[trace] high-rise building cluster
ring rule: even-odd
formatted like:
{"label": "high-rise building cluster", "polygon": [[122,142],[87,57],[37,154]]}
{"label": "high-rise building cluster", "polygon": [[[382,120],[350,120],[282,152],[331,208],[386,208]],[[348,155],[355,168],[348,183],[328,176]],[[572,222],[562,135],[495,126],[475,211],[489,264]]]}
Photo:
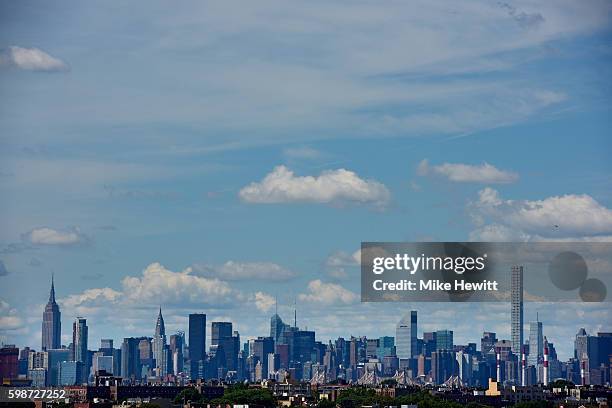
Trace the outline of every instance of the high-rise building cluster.
{"label": "high-rise building cluster", "polygon": [[55,288],[52,280],[49,300],[44,309],[40,352],[25,346],[22,350],[10,344],[0,348],[0,380],[26,378],[35,386],[61,386],[91,383],[99,373],[121,377],[125,384],[140,384],[165,382],[183,384],[191,380],[258,381],[266,379],[308,381],[314,384],[342,381],[373,385],[383,378],[392,378],[403,384],[447,383],[486,387],[489,379],[512,385],[546,384],[556,379],[566,379],[578,384],[605,384],[610,382],[612,350],[612,333],[589,334],[581,328],[575,337],[574,356],[568,361],[559,361],[554,345],[544,334],[543,323],[537,318],[529,324],[527,342],[523,337],[523,267],[512,267],[510,340],[500,339],[495,332],[483,332],[480,343],[456,344],[452,330],[442,329],[418,333],[418,311],[411,311],[399,317],[394,336],[339,338],[325,342],[317,341],[315,332],[299,328],[295,310],[292,324],[285,323],[277,311],[271,318],[268,335],[244,340],[230,321],[208,321],[205,313],[189,314],[187,330],[167,335],[161,306],[150,336],[126,337],[117,348],[112,339],[102,339],[98,350],[91,350],[88,341],[88,323],[85,317],[77,317],[72,324],[72,343],[66,346],[61,345],[61,314],[55,299]]}

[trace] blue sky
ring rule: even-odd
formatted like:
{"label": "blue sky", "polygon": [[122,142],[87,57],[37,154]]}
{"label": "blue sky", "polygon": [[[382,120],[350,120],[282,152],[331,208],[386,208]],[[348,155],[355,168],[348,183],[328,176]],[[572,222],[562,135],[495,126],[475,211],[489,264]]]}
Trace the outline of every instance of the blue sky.
{"label": "blue sky", "polygon": [[[0,197],[0,335],[4,341],[39,347],[42,306],[47,298],[51,272],[55,273],[67,340],[71,320],[78,314],[89,318],[91,342],[97,346],[99,338],[152,334],[158,305],[162,305],[169,330],[185,329],[188,312],[207,312],[210,319],[231,319],[244,337],[265,334],[277,295],[282,316],[290,320],[294,298],[298,298],[299,324],[317,330],[320,341],[336,336],[393,334],[396,321],[411,307],[420,312],[420,329],[453,328],[458,342],[476,341],[484,328],[509,337],[508,305],[359,304],[359,271],[353,256],[361,241],[470,240],[609,240],[612,236],[611,91],[612,57],[610,21],[612,6],[607,2],[472,2],[461,6],[453,2],[242,2],[185,2],[177,6],[155,2],[122,4],[67,2],[57,5],[23,2],[0,5]],[[577,328],[612,331],[608,305],[527,305],[526,321],[539,309],[546,333],[564,358],[569,356]]]}

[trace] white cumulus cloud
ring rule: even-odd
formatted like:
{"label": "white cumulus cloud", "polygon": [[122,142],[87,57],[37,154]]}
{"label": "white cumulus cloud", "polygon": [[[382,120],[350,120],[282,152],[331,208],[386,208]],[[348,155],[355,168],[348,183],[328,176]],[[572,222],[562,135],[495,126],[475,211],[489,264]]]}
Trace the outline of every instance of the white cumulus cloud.
{"label": "white cumulus cloud", "polygon": [[79,294],[69,295],[61,301],[62,305],[70,308],[83,305],[87,305],[91,307],[96,306],[102,306],[116,303],[122,299],[123,295],[122,293],[113,289],[107,287],[105,288],[96,288],[88,289]]}
{"label": "white cumulus cloud", "polygon": [[350,254],[344,251],[337,251],[331,254],[326,260],[326,265],[331,267],[340,266],[356,266],[360,264],[361,249]]}
{"label": "white cumulus cloud", "polygon": [[44,71],[48,72],[65,71],[69,69],[68,65],[63,61],[50,55],[47,53],[37,48],[25,48],[17,46],[10,46],[0,52],[0,66],[10,66],[25,70],[34,71]]}
{"label": "white cumulus cloud", "polygon": [[504,183],[511,183],[517,181],[519,177],[517,173],[509,171],[501,170],[492,165],[485,163],[478,165],[474,165],[458,163],[445,163],[438,165],[430,165],[426,158],[419,163],[417,170],[419,175],[424,176],[432,174],[443,177],[453,182],[491,183],[503,184]]}
{"label": "white cumulus cloud", "polygon": [[221,306],[238,297],[239,293],[232,289],[228,283],[215,278],[207,278],[194,275],[192,268],[187,268],[182,271],[175,272],[156,262],[148,265],[142,272],[141,276],[126,276],[121,281],[121,289],[117,290],[110,288],[91,288],[77,294],[70,295],[60,300],[61,304],[72,311],[86,315],[91,315],[111,305],[128,308],[137,305],[149,306],[154,305],[210,305]]}
{"label": "white cumulus cloud", "polygon": [[345,304],[350,304],[354,303],[360,299],[358,295],[340,285],[332,283],[326,283],[318,279],[309,282],[307,289],[308,289],[308,293],[303,293],[298,295],[298,300],[312,303],[316,303],[324,305]]}
{"label": "white cumulus cloud", "polygon": [[22,318],[18,314],[17,310],[11,307],[8,302],[7,302],[0,298],[0,334],[2,334],[15,330],[22,328],[24,326],[24,322]]}
{"label": "white cumulus cloud", "polygon": [[49,245],[68,246],[86,242],[87,238],[78,228],[74,227],[66,229],[55,229],[47,227],[38,227],[40,228],[35,228],[23,235],[23,238],[30,243],[36,245]]}
{"label": "white cumulus cloud", "polygon": [[261,291],[255,293],[255,298],[254,302],[257,309],[263,312],[267,312],[268,311],[273,307],[275,303],[275,299],[271,296],[263,292],[259,292]]}
{"label": "white cumulus cloud", "polygon": [[138,303],[177,303],[212,304],[226,302],[233,291],[227,283],[215,278],[205,278],[194,275],[191,267],[179,272],[174,272],[156,262],[147,266],[140,277],[127,276],[122,281],[123,293],[127,301]]}
{"label": "white cumulus cloud", "polygon": [[335,252],[328,256],[324,263],[324,267],[328,275],[332,278],[338,280],[344,280],[349,278],[350,272],[356,272],[361,264],[362,258],[368,263],[371,263],[374,257],[387,257],[390,255],[383,248],[376,246],[370,246],[363,249],[359,249],[351,253],[340,250]]}
{"label": "white cumulus cloud", "polygon": [[374,180],[365,180],[361,178],[354,172],[344,169],[330,170],[322,172],[319,176],[297,176],[288,168],[282,165],[277,167],[261,181],[252,183],[240,190],[239,197],[246,203],[293,203],[297,202],[314,203],[342,204],[347,203],[372,204],[376,206],[383,206],[390,200],[390,191],[381,183]]}
{"label": "white cumulus cloud", "polygon": [[604,206],[587,194],[568,194],[560,196],[553,196],[538,200],[507,200],[502,198],[496,190],[488,187],[479,192],[478,200],[470,204],[469,211],[478,227],[469,237],[474,240],[496,240],[517,241],[536,240],[544,238],[553,239],[563,239],[567,238],[580,239],[587,237],[596,239],[612,235],[612,210]]}
{"label": "white cumulus cloud", "polygon": [[329,255],[325,261],[324,266],[327,273],[331,278],[339,280],[346,280],[349,276],[349,270],[352,269],[360,264],[360,249],[351,254],[340,250]]}

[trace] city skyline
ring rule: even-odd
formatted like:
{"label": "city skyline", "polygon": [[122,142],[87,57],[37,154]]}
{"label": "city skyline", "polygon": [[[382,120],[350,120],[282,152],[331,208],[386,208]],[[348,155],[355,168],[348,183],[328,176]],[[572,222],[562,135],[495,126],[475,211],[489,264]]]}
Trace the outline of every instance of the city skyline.
{"label": "city skyline", "polygon": [[[557,350],[558,342],[549,340],[538,313],[535,322],[530,322],[528,340],[518,345],[490,331],[482,331],[479,350],[477,341],[457,342],[452,329],[439,327],[434,331],[423,331],[423,336],[418,338],[419,326],[418,311],[412,310],[399,318],[395,336],[343,336],[325,341],[317,340],[316,329],[300,328],[297,322],[297,306],[294,302],[293,325],[284,323],[275,304],[275,313],[270,316],[268,330],[253,338],[241,337],[238,327],[227,321],[210,320],[210,347],[206,350],[206,314],[189,313],[189,327],[167,337],[163,309],[159,307],[152,336],[143,333],[136,337],[125,336],[116,349],[112,338],[101,339],[98,350],[90,349],[89,328],[86,317],[77,317],[72,324],[72,343],[38,351],[25,345],[3,345],[1,350],[0,378],[9,381],[28,380],[34,387],[79,385],[96,383],[99,376],[114,376],[125,385],[160,383],[182,385],[201,379],[216,379],[230,382],[258,382],[268,378],[283,382],[288,378],[310,383],[324,384],[338,380],[360,385],[377,385],[381,378],[393,378],[405,385],[454,384],[462,388],[490,386],[492,380],[506,386],[518,385],[531,386],[541,384],[545,387],[552,381],[563,379],[582,385],[602,385],[610,383],[609,364],[612,357],[612,332],[589,333],[583,328],[577,330],[572,343],[573,357],[566,360],[560,359]],[[511,318],[508,323],[512,338],[523,337],[516,325],[517,316],[522,314],[522,266],[514,264],[509,271],[512,275]],[[43,311],[43,328],[59,329],[60,310],[55,301],[55,282],[52,278],[49,300]],[[51,331],[46,329],[41,338],[41,344],[48,344]]]}
{"label": "city skyline", "polygon": [[[487,327],[483,324],[481,332],[494,331],[490,329],[497,327],[496,332],[499,338],[506,338],[511,341],[513,324],[512,317],[512,312],[514,304],[511,297],[511,302],[491,303],[486,304],[489,307],[499,309],[507,309],[508,313],[508,320],[499,322],[497,325]],[[428,331],[436,331],[444,329],[453,331],[462,342],[466,343],[478,340],[467,335],[459,330],[453,329],[452,316],[449,322],[439,324],[434,321],[428,320],[421,322],[427,329],[424,328],[414,336],[418,336]],[[211,320],[209,315],[202,311],[194,314],[196,317],[200,312],[204,316],[204,322],[208,321],[209,323],[205,328],[206,338],[212,342],[214,330],[213,323],[218,324],[225,321],[230,325],[233,323],[235,327],[240,327],[232,316],[224,316]],[[121,335],[114,337],[103,333],[94,338],[94,345],[105,339],[111,338],[120,342],[124,337],[139,336],[146,336],[149,330],[145,329],[140,331],[136,330],[130,330],[128,335]],[[431,307],[432,303],[402,303],[394,305],[396,310],[400,311],[404,309],[416,309],[415,314],[420,309],[421,316],[428,316],[421,310]],[[157,306],[155,333],[153,337],[157,336],[157,331],[160,330],[160,341],[167,338],[165,331],[165,323],[162,314],[162,306]],[[316,340],[325,342],[333,339],[337,337],[349,337],[353,336],[358,337],[367,335],[365,332],[361,333],[359,331],[347,333],[341,328],[336,328],[335,335],[327,335],[330,337],[319,338]],[[181,316],[179,320],[173,324],[172,333],[183,331],[189,328],[189,318],[193,313],[188,312],[188,315]],[[536,319],[524,321],[522,333],[528,333],[527,339],[529,339],[529,334],[534,324],[539,322],[540,328],[543,323],[539,318],[540,314],[536,311]],[[394,335],[397,339],[397,330],[402,320],[398,318],[394,324],[393,321],[397,316],[390,316],[392,327],[385,331],[386,335]],[[298,312],[297,305],[294,300],[295,303],[286,305],[283,307],[291,317],[297,321]],[[571,357],[571,349],[569,342],[565,346],[557,339],[557,344],[558,350],[564,350],[560,355],[567,358]],[[587,325],[582,325],[579,327],[586,327],[587,331],[594,333],[611,331],[607,325],[603,324],[594,328]],[[88,316],[75,316],[73,326],[80,322],[81,326],[89,332],[89,327],[85,322]],[[577,328],[569,327],[564,327],[563,331],[568,335],[563,338],[572,340],[575,335]],[[67,346],[69,342],[74,340],[74,329],[72,333],[64,333],[62,336],[63,340],[62,345]],[[264,324],[259,326],[265,334],[269,328],[269,315],[263,315]],[[444,308],[450,305],[454,308],[460,308],[466,306],[464,303],[447,303],[441,304],[433,303]],[[262,334],[261,330],[246,334],[242,333],[245,339],[251,339],[256,338]],[[48,301],[55,300],[55,281],[53,277]],[[534,310],[540,310],[545,303],[534,302]],[[580,307],[590,308],[590,304],[581,303],[576,305]],[[476,304],[466,305],[472,308],[482,307],[482,304]],[[46,311],[49,306],[45,306],[43,317],[43,322],[48,315]],[[375,332],[380,334],[381,328],[374,322],[376,327]],[[278,311],[278,303],[275,304],[276,311],[273,316],[279,316]],[[140,322],[143,328],[147,326],[146,319]],[[18,344],[20,343],[7,341],[4,344]],[[32,344],[22,344],[36,349]],[[542,354],[543,346],[540,346],[540,355]],[[58,307],[57,312],[61,316],[61,311]],[[318,334],[326,330],[319,331],[314,327]],[[411,315],[402,315],[402,319]],[[515,268],[513,267],[511,272],[514,274]],[[414,326],[416,322],[413,322],[409,325]],[[553,309],[555,308],[554,303],[551,303]],[[522,272],[522,266],[518,268]],[[521,310],[525,305],[521,304]],[[531,303],[527,301],[527,306]],[[474,331],[472,326],[470,331]],[[304,327],[308,327],[307,323]]]}
{"label": "city skyline", "polygon": [[[229,321],[247,338],[265,332],[278,297],[278,313],[290,323],[297,302],[299,326],[315,328],[321,340],[344,335],[393,335],[400,315],[419,310],[419,330],[453,329],[456,342],[467,343],[472,332],[493,331],[510,340],[511,310],[506,304],[360,304],[359,250],[361,242],[485,241],[528,242],[612,241],[612,189],[610,153],[612,5],[605,1],[506,4],[481,0],[465,5],[452,1],[378,4],[367,0],[348,8],[341,2],[310,2],[294,6],[278,0],[240,5],[196,3],[168,10],[155,1],[114,8],[104,1],[52,5],[26,1],[0,4],[0,85],[3,97],[0,131],[0,342],[42,346],[41,311],[46,307],[52,273],[63,320],[62,345],[71,342],[70,328],[77,317],[86,317],[90,341],[151,333],[150,320],[162,305],[167,335],[187,328],[190,313],[206,312],[210,321]],[[547,336],[564,359],[572,354],[570,343],[578,326],[591,332],[610,331],[610,304],[531,303],[538,293],[524,293],[523,333],[539,311]],[[589,278],[610,277],[609,264],[596,262],[589,266]]]}
{"label": "city skyline", "polygon": [[[235,330],[239,332],[237,328],[232,329],[233,325],[231,321],[208,319],[209,323],[207,327],[207,313],[189,313],[187,326],[176,330],[172,335],[189,333],[188,340],[193,332],[195,344],[201,344],[204,353],[209,353],[206,349],[207,339],[211,339],[209,345],[214,346],[221,344],[224,337],[232,337]],[[401,316],[395,326],[394,338],[399,358],[413,358],[414,354],[413,350],[416,346],[416,341],[419,334],[417,322],[417,310],[413,310],[406,314]],[[526,322],[520,335],[521,339],[526,326],[528,335],[525,344],[538,343],[537,354],[529,353],[528,358],[530,364],[535,364],[543,355],[544,345],[543,323],[536,312],[536,320]],[[82,356],[87,350],[89,328],[86,317],[76,316],[72,328],[72,344],[82,343],[80,347],[75,347],[72,355],[76,361],[83,361]],[[167,339],[164,319],[162,312],[162,306],[159,306],[155,323],[154,333],[152,337],[152,350],[153,356],[161,357]],[[275,334],[293,326],[286,324],[278,314],[278,303],[274,314],[269,318],[268,327],[270,336],[274,339]],[[514,297],[510,297],[512,301],[500,303],[510,309],[510,320],[506,323],[510,330],[506,340],[511,342],[514,353],[514,342],[511,340],[512,332],[515,327],[513,310],[515,306]],[[60,320],[61,312],[55,301],[55,283],[52,279],[48,305],[44,309],[43,320],[47,319],[49,304],[55,304],[54,312]],[[420,333],[423,335],[428,332],[445,332],[450,330],[450,344],[462,344],[454,343],[453,334],[457,332],[450,327],[440,327],[434,330],[421,329]],[[520,273],[522,283],[523,266],[512,266],[511,273],[514,279],[516,272]],[[297,324],[297,306],[294,302],[293,309],[294,324]],[[251,340],[260,337],[262,333],[242,337],[246,340]],[[352,333],[345,336],[341,335],[336,337],[362,337],[364,334]],[[97,339],[101,345],[106,341],[114,342],[107,336]],[[61,343],[50,348],[57,349],[70,346],[69,344]],[[518,298],[522,298],[522,285],[519,290],[513,285],[513,292],[518,290],[521,294]],[[503,332],[495,332],[498,339],[503,339]],[[316,340],[322,342],[332,341],[333,337]],[[48,340],[42,332],[42,345]],[[469,337],[465,344],[478,340]],[[29,344],[21,344],[20,346],[36,349]],[[607,330],[597,330],[590,333],[605,332]],[[488,330],[482,330],[483,335],[491,332]],[[139,335],[147,337],[146,331]],[[523,305],[521,301],[520,307],[522,315]],[[397,340],[407,336],[408,340]],[[455,302],[449,305],[461,305]],[[117,339],[129,337],[135,336],[124,336]],[[375,338],[387,336],[383,334]],[[580,330],[586,330],[581,325]],[[562,348],[557,341],[557,347]],[[61,319],[58,324],[61,328]],[[522,351],[514,354],[520,355]],[[45,351],[43,346],[40,351]]]}

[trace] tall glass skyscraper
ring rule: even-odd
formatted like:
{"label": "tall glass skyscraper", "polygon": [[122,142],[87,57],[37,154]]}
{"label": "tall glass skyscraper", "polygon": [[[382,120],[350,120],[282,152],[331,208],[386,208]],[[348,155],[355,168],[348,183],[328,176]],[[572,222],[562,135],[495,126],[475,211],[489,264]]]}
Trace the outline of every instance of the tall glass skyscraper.
{"label": "tall glass skyscraper", "polygon": [[542,324],[539,320],[534,322],[530,322],[529,339],[529,345],[528,366],[537,366],[538,362],[543,359],[543,328]]}
{"label": "tall glass skyscraper", "polygon": [[520,355],[523,342],[523,266],[514,265],[511,270],[511,344],[513,353]]}
{"label": "tall glass skyscraper", "polygon": [[43,314],[42,331],[42,350],[53,349],[57,349],[61,348],[61,313],[55,299],[54,280],[52,276],[52,280],[49,298]]}
{"label": "tall glass skyscraper", "polygon": [[189,314],[189,326],[188,330],[189,334],[189,348],[190,370],[190,375],[192,380],[203,378],[204,374],[200,368],[203,367],[206,351],[206,314]]}
{"label": "tall glass skyscraper", "polygon": [[452,351],[454,346],[453,331],[451,330],[440,330],[436,332],[436,351]]}
{"label": "tall glass skyscraper", "polygon": [[231,322],[212,322],[211,327],[211,345],[220,345],[221,340],[232,336],[233,331]]}
{"label": "tall glass skyscraper", "polygon": [[282,321],[281,317],[277,314],[275,314],[271,317],[270,326],[270,337],[274,340],[275,344],[286,344],[285,333],[289,328],[290,326]]}
{"label": "tall glass skyscraper", "polygon": [[88,337],[88,328],[86,323],[86,319],[78,316],[73,324],[73,361],[77,361],[83,363],[87,363]]}
{"label": "tall glass skyscraper", "polygon": [[399,359],[409,359],[416,355],[417,351],[417,311],[411,311],[409,315],[404,316],[396,326],[396,335],[395,339],[396,347],[396,354]]}

